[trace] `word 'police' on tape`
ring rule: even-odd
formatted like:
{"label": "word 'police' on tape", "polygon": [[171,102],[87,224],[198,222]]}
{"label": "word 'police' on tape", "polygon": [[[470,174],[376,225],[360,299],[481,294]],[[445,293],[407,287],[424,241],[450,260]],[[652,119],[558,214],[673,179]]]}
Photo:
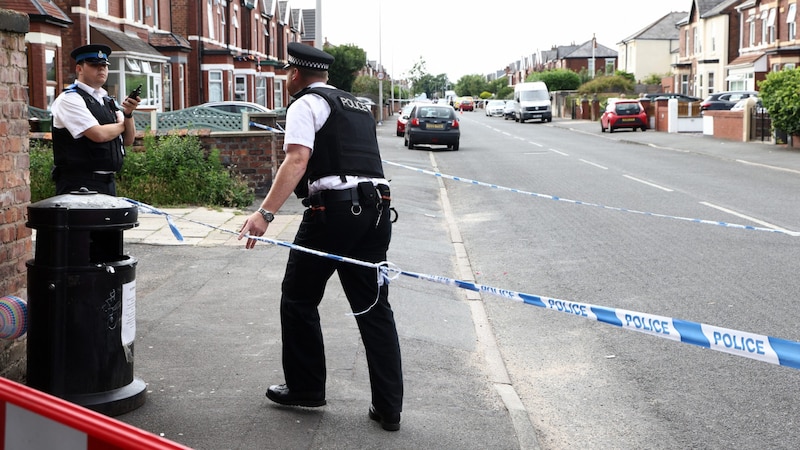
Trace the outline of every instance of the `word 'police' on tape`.
{"label": "word 'police' on tape", "polygon": [[398,271],[402,275],[497,296],[535,306],[616,326],[621,328],[675,341],[694,345],[734,355],[792,368],[800,369],[800,343],[783,339],[705,324],[645,313],[553,298],[524,293],[438,276],[402,271]]}
{"label": "word 'police' on tape", "polygon": [[[293,243],[247,234],[245,238],[296,250],[337,261],[378,269],[382,274],[382,282],[388,283],[401,275],[413,278],[492,295],[559,312],[678,342],[690,344],[738,356],[757,360],[777,365],[800,369],[800,342],[793,341],[705,324],[645,313],[541,296],[509,290],[441,276],[424,274],[401,270],[391,262],[371,263],[303,247]],[[176,239],[183,240],[182,235],[171,219],[170,215],[151,206],[128,198],[122,198],[136,205],[144,212],[165,216]],[[237,236],[238,232],[187,218],[177,218]]]}

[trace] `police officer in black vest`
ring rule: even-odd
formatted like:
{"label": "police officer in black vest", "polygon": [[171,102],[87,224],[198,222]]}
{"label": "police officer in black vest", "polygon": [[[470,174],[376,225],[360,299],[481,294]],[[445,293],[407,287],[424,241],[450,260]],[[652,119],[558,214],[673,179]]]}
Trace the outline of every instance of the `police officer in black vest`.
{"label": "police officer in black vest", "polygon": [[114,174],[121,169],[124,155],[124,145],[132,145],[135,135],[135,125],[132,114],[139,104],[140,97],[126,98],[119,106],[103,87],[108,79],[109,56],[112,50],[107,46],[94,44],[80,47],[70,53],[76,64],[77,81],[69,86],[56,98],[51,107],[53,118],[53,141],[54,161],[53,178],[56,183],[56,194],[64,194],[78,190],[82,187],[105,194],[116,195]]}
{"label": "police officer in black vest", "polygon": [[[295,189],[307,207],[294,242],[299,246],[372,263],[385,262],[391,235],[389,183],[384,177],[373,117],[368,106],[358,101],[350,94],[327,84],[328,69],[334,58],[325,52],[300,43],[289,43],[288,48],[287,89],[295,99],[287,111],[284,149],[286,156],[260,209],[248,217],[241,230],[239,240],[246,235],[262,236],[279,209]],[[399,430],[403,391],[400,347],[392,310],[388,301],[388,285],[380,280],[376,269],[338,261],[297,250],[291,250],[284,277],[280,304],[285,384],[270,386],[266,394],[269,399],[283,405],[314,407],[325,405],[326,364],[318,309],[328,280],[336,271],[355,316],[365,348],[371,386],[370,418],[380,423],[385,430]],[[248,238],[245,248],[252,248],[256,241]]]}

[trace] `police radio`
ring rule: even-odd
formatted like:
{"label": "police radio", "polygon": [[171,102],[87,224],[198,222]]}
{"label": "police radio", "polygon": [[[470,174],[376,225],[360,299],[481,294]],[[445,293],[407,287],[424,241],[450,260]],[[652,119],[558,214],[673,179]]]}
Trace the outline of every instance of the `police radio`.
{"label": "police radio", "polygon": [[136,99],[136,98],[140,96],[142,87],[142,84],[139,84],[137,88],[132,91],[131,92],[128,96],[128,98]]}

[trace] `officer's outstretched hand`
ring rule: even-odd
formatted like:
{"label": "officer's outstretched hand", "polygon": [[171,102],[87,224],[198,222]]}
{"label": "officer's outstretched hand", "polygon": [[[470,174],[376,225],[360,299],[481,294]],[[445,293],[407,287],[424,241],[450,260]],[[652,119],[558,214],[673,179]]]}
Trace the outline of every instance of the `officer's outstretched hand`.
{"label": "officer's outstretched hand", "polygon": [[[245,235],[256,236],[258,237],[263,236],[266,231],[269,224],[259,212],[255,212],[248,217],[242,227],[238,236],[238,240],[241,240]],[[252,249],[258,240],[249,237],[246,243],[246,249]]]}

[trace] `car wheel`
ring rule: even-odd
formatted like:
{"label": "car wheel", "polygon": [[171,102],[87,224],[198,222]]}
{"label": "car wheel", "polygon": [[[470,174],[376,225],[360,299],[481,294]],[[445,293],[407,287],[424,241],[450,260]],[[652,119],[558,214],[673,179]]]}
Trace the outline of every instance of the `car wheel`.
{"label": "car wheel", "polygon": [[609,133],[613,133],[614,131],[614,130],[613,126],[609,123],[608,130]]}
{"label": "car wheel", "polygon": [[457,141],[451,146],[452,150],[457,151],[459,150],[459,141]]}
{"label": "car wheel", "polygon": [[600,122],[601,128],[601,132],[605,133],[606,130],[601,120]]}
{"label": "car wheel", "polygon": [[405,134],[401,133],[403,132],[397,131],[396,135],[399,137],[401,137]]}
{"label": "car wheel", "polygon": [[406,141],[408,149],[414,149],[414,145],[410,138]]}
{"label": "car wheel", "polygon": [[643,127],[645,126],[641,127],[641,131],[644,132],[647,130],[647,127]]}

